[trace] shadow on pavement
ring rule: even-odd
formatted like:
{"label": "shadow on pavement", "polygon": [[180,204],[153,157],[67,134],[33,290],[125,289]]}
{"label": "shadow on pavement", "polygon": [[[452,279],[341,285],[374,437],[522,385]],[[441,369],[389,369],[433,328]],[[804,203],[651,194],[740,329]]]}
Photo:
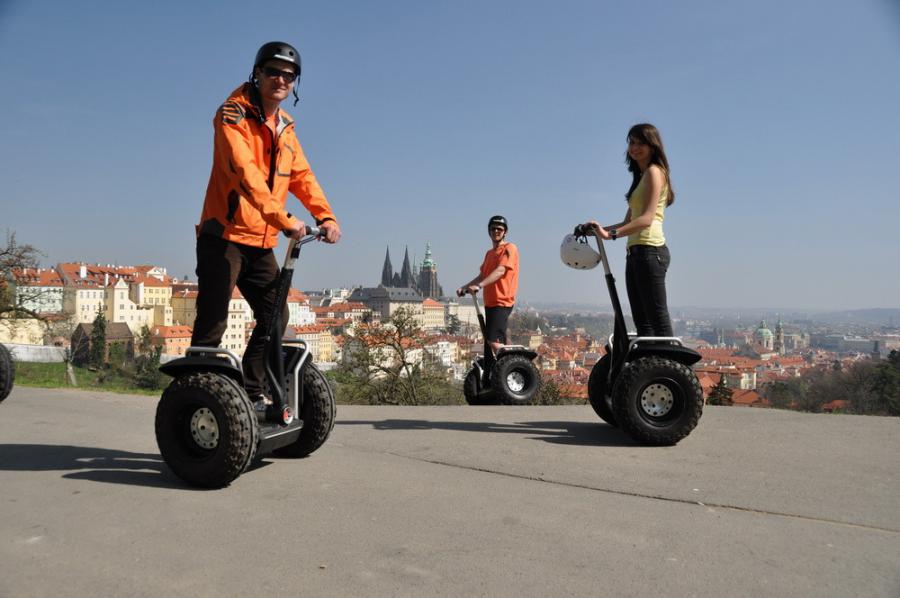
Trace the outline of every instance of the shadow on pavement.
{"label": "shadow on pavement", "polygon": [[445,430],[471,432],[506,433],[529,435],[534,439],[551,443],[586,446],[641,446],[619,429],[603,423],[594,423],[559,421],[526,422],[505,424],[485,422],[433,421],[418,419],[387,419],[383,420],[337,420],[337,426],[369,425],[378,430]]}
{"label": "shadow on pavement", "polygon": [[167,488],[191,489],[170,472],[159,454],[148,454],[90,447],[62,445],[12,444],[0,444],[0,471],[72,471],[62,476],[71,479],[83,479],[101,482]]}

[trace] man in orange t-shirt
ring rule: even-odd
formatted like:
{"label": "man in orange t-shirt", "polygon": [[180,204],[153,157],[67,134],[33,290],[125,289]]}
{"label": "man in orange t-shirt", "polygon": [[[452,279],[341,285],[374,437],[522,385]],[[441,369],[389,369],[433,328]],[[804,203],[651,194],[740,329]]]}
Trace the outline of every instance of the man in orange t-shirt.
{"label": "man in orange t-shirt", "polygon": [[506,240],[508,229],[508,222],[503,216],[497,215],[489,219],[488,230],[492,243],[492,248],[487,251],[478,276],[457,290],[457,295],[462,296],[467,293],[475,293],[483,288],[485,311],[484,368],[485,376],[489,374],[494,363],[494,354],[508,342],[506,335],[508,319],[515,303],[519,271],[519,253],[517,247]]}

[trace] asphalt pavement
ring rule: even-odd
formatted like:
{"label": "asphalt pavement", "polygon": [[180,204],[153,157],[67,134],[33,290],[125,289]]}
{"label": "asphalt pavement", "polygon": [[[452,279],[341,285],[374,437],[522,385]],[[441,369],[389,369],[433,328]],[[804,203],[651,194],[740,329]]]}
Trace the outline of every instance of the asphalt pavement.
{"label": "asphalt pavement", "polygon": [[676,447],[645,448],[599,420],[588,406],[542,407],[400,407],[338,406],[338,422],[329,441],[308,459],[265,458],[225,489],[208,492],[187,487],[169,472],[158,453],[153,430],[156,401],[151,397],[16,387],[0,408],[0,596],[542,596],[872,596],[900,598],[900,418],[807,414],[761,409],[707,407],[695,432]]}

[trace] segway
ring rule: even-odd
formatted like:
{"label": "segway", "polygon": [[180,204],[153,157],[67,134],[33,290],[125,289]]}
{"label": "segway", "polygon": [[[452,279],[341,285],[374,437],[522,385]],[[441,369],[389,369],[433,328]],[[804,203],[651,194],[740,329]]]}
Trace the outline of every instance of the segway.
{"label": "segway", "polygon": [[283,266],[279,274],[277,294],[266,338],[266,383],[273,402],[264,413],[256,411],[244,389],[244,378],[240,358],[230,350],[216,347],[190,347],[184,357],[163,365],[159,369],[174,378],[161,397],[156,414],[155,429],[158,446],[164,460],[175,474],[190,484],[208,488],[220,488],[226,486],[243,473],[255,458],[272,453],[278,456],[301,457],[309,455],[323,445],[334,427],[335,405],[331,390],[323,375],[311,361],[308,348],[303,341],[281,338],[281,315],[286,302],[296,260],[303,245],[316,239],[320,234],[319,228],[307,227],[305,236],[301,240],[291,239]]}
{"label": "segway", "polygon": [[15,375],[15,364],[10,352],[4,345],[0,344],[0,403],[10,394],[13,386]]}
{"label": "segway", "polygon": [[[482,405],[499,403],[509,405],[524,405],[532,403],[540,387],[540,375],[532,361],[538,356],[535,351],[520,345],[506,345],[498,350],[494,356],[495,360],[485,385],[485,366],[483,357],[476,359],[466,377],[463,386],[465,399],[469,405]],[[483,338],[487,338],[485,320],[476,293],[471,292]],[[486,341],[484,350],[493,350]]]}
{"label": "segway", "polygon": [[588,228],[582,225],[575,228],[574,235],[567,236],[560,250],[565,263],[575,268],[588,269],[602,262],[610,298],[614,311],[614,330],[606,346],[606,354],[593,366],[588,383],[589,402],[598,416],[612,426],[617,426],[641,443],[657,446],[674,445],[690,434],[697,425],[702,414],[703,402],[701,386],[690,366],[702,359],[699,353],[685,346],[679,337],[643,337],[627,331],[621,306],[602,239],[596,235],[599,256],[587,243]]}

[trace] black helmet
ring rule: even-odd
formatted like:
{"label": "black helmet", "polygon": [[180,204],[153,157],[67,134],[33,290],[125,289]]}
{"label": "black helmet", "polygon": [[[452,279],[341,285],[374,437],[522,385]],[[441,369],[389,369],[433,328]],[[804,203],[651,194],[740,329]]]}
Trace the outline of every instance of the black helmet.
{"label": "black helmet", "polygon": [[288,43],[282,42],[274,41],[263,44],[259,49],[255,58],[253,71],[250,77],[250,81],[255,83],[255,69],[270,60],[277,59],[293,64],[296,68],[297,77],[294,84],[293,93],[295,99],[294,104],[295,106],[299,100],[298,93],[300,76],[302,71],[301,58],[298,50]]}
{"label": "black helmet", "polygon": [[491,217],[488,223],[488,229],[495,225],[499,225],[503,227],[508,232],[508,223],[505,217],[500,215],[496,215]]}
{"label": "black helmet", "polygon": [[254,68],[260,66],[268,60],[277,59],[293,64],[297,67],[297,74],[300,75],[301,66],[300,53],[292,46],[284,42],[273,41],[275,42],[269,42],[260,47],[256,55],[254,64]]}

